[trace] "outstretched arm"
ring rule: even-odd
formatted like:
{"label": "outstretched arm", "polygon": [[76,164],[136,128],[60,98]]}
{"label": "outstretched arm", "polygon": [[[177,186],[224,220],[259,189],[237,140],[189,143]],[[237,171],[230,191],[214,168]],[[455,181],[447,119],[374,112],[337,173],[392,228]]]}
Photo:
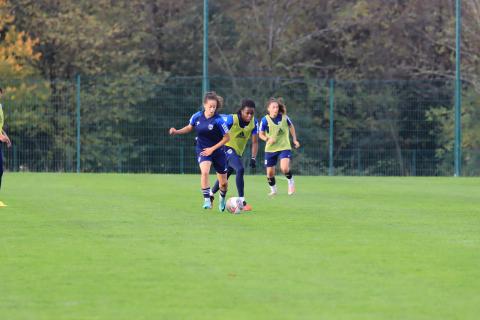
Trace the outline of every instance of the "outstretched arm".
{"label": "outstretched arm", "polygon": [[169,134],[172,135],[176,135],[189,133],[193,130],[193,126],[189,124],[187,126],[183,127],[184,128],[178,130],[172,127],[171,129],[170,127]]}

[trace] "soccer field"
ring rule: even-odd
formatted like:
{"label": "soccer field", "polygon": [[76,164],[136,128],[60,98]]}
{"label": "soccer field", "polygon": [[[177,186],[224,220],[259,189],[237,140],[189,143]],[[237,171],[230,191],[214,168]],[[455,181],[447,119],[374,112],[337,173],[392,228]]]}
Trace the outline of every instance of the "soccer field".
{"label": "soccer field", "polygon": [[[286,196],[286,180],[278,179],[279,195],[272,199],[267,198],[268,186],[264,176],[246,176],[246,196],[255,211],[237,216],[218,212],[216,200],[213,210],[203,210],[198,175],[34,174],[6,173],[0,197],[8,206],[0,209],[0,319],[357,319],[477,319],[480,309],[480,178],[297,177],[297,195]],[[237,195],[233,176],[228,196]]]}

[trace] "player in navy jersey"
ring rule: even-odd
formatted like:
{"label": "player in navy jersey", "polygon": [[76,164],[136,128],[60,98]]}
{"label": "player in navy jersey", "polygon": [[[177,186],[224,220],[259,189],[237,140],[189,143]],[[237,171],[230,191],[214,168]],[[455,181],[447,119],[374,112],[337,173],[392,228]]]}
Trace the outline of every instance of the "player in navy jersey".
{"label": "player in navy jersey", "polygon": [[[227,180],[234,171],[236,174],[236,183],[238,194],[244,205],[243,210],[248,211],[252,210],[251,206],[246,203],[244,193],[244,168],[241,157],[251,136],[252,146],[250,164],[251,169],[256,167],[256,157],[258,150],[258,121],[254,118],[255,108],[255,102],[249,99],[243,99],[239,110],[234,114],[224,115],[224,119],[228,127],[230,136],[230,141],[224,146],[228,165]],[[217,181],[212,189],[212,201],[213,199],[213,194],[219,190],[219,182]]]}
{"label": "player in navy jersey", "polygon": [[293,135],[292,136],[295,149],[301,146],[297,139],[294,125],[286,114],[286,107],[281,98],[270,98],[266,105],[268,114],[261,120],[259,137],[266,142],[265,151],[265,164],[268,182],[271,189],[270,196],[277,195],[275,176],[275,169],[278,159],[280,159],[280,166],[282,173],[284,173],[288,181],[288,194],[291,195],[295,192],[295,187],[293,177],[290,169],[291,151],[291,147],[289,134]]}
{"label": "player in navy jersey", "polygon": [[185,134],[195,130],[197,135],[196,144],[196,151],[197,159],[201,172],[201,186],[204,199],[203,209],[212,209],[212,203],[210,197],[210,191],[209,174],[212,163],[217,173],[217,177],[220,187],[220,192],[219,211],[225,211],[227,187],[228,183],[227,178],[227,166],[226,155],[222,146],[230,140],[228,132],[228,128],[223,119],[218,113],[223,104],[223,98],[214,92],[207,92],[204,98],[203,105],[203,111],[196,112],[190,119],[189,124],[181,129],[170,128],[169,135]]}

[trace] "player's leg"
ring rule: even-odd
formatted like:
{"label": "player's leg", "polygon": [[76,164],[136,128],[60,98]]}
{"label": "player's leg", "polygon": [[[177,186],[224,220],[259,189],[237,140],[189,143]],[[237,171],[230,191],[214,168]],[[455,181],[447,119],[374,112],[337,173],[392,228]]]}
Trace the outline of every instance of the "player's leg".
{"label": "player's leg", "polygon": [[238,194],[242,201],[244,206],[243,210],[248,211],[252,210],[251,206],[247,204],[245,200],[244,187],[245,183],[244,182],[244,175],[245,171],[244,166],[242,162],[242,160],[236,153],[229,156],[229,165],[235,170],[236,174],[236,183]]}
{"label": "player's leg", "polygon": [[265,152],[265,163],[267,179],[268,183],[270,187],[270,191],[269,196],[273,196],[277,194],[276,182],[275,177],[275,166],[276,166],[279,153],[277,152]]}
{"label": "player's leg", "polygon": [[0,144],[0,190],[1,188],[1,187],[3,175],[4,170],[3,169],[3,156],[2,147]]}
{"label": "player's leg", "polygon": [[225,209],[226,203],[226,196],[228,185],[227,170],[228,172],[227,165],[227,159],[225,153],[221,150],[216,150],[212,155],[212,162],[215,169],[217,173],[217,179],[219,183],[219,192],[220,196],[219,203],[219,209],[222,213]]}
{"label": "player's leg", "polygon": [[290,166],[291,160],[291,152],[290,150],[286,150],[281,152],[280,157],[280,165],[282,173],[284,174],[288,181],[288,194],[291,195],[295,192],[295,186],[293,176],[291,172]]}
{"label": "player's leg", "polygon": [[[211,190],[211,198],[213,198],[214,194],[216,194],[218,192],[219,188],[219,183],[218,179],[217,179],[214,185]],[[227,172],[227,181],[228,179],[234,171],[234,169],[229,165]]]}
{"label": "player's leg", "polygon": [[213,207],[212,206],[210,198],[210,192],[209,175],[210,169],[212,162],[207,160],[203,161],[198,160],[200,161],[199,165],[201,173],[201,184],[202,192],[204,199],[204,203],[203,208],[206,209],[210,209]]}
{"label": "player's leg", "polygon": [[[1,189],[1,185],[3,174],[3,158],[2,147],[0,144],[0,187]],[[0,207],[4,207],[6,206],[1,200],[0,203]]]}
{"label": "player's leg", "polygon": [[227,174],[225,173],[217,173],[217,178],[219,182],[220,187],[219,188],[220,197],[219,200],[219,211],[223,212],[225,210],[226,204],[226,196],[228,185],[228,181]]}

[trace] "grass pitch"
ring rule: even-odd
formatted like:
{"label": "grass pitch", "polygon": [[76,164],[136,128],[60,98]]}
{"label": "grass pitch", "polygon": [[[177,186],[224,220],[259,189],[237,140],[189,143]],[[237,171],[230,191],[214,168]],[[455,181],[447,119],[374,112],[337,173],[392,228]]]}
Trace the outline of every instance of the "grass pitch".
{"label": "grass pitch", "polygon": [[[252,213],[237,215],[218,212],[216,200],[213,210],[203,210],[198,175],[34,174],[6,173],[0,197],[9,207],[0,208],[0,319],[302,319],[477,319],[480,309],[480,178],[295,177],[298,193],[291,197],[286,195],[286,181],[277,178],[280,194],[273,199],[267,197],[268,187],[263,176],[246,176],[247,199],[254,209]],[[232,176],[229,197],[237,194]]]}

